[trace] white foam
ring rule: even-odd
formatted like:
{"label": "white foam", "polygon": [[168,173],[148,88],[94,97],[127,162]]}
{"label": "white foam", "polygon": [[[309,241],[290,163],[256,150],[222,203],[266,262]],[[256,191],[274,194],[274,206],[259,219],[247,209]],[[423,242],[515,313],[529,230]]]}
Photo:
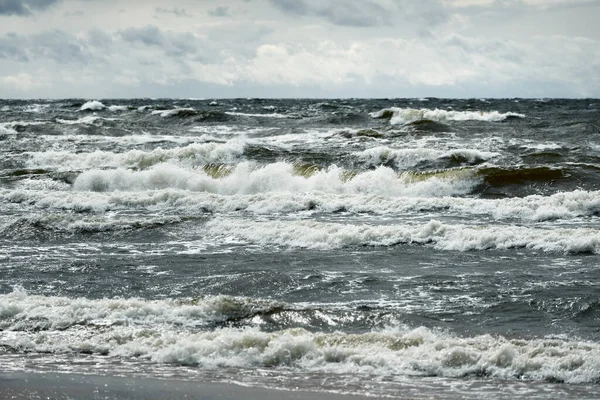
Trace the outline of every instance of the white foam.
{"label": "white foam", "polygon": [[18,126],[35,126],[44,125],[47,123],[44,121],[12,121],[0,123],[0,134],[15,134],[19,133],[14,129]]}
{"label": "white foam", "polygon": [[468,176],[433,177],[417,181],[400,176],[390,168],[383,167],[349,176],[347,171],[335,166],[319,171],[308,177],[296,174],[294,165],[282,162],[259,166],[249,162],[243,162],[236,165],[228,175],[215,179],[202,169],[193,170],[169,164],[160,164],[143,171],[131,171],[120,168],[115,170],[88,170],[78,176],[74,184],[75,190],[114,191],[136,191],[175,188],[192,191],[225,194],[251,194],[269,192],[289,192],[293,193],[320,192],[341,194],[345,193],[352,194],[398,196],[445,196],[468,193],[479,181]]}
{"label": "white foam", "polygon": [[28,166],[39,168],[55,168],[65,170],[80,170],[92,168],[122,167],[131,168],[147,168],[153,165],[166,162],[178,163],[190,166],[201,165],[209,163],[222,163],[231,162],[240,158],[243,154],[245,144],[243,140],[234,139],[224,143],[193,143],[186,146],[168,149],[157,148],[151,151],[133,150],[123,153],[116,153],[98,150],[91,153],[77,153],[65,150],[38,152],[29,153],[30,158],[27,162]]}
{"label": "white foam", "polygon": [[2,106],[4,107],[0,108],[0,112],[8,112],[10,111],[10,107],[6,105],[7,106]]}
{"label": "white foam", "polygon": [[424,327],[413,328],[399,327],[359,334],[311,332],[300,328],[266,332],[253,328],[224,328],[205,331],[201,329],[207,321],[220,321],[232,316],[245,316],[273,306],[274,302],[220,296],[194,300],[90,299],[78,298],[32,296],[18,290],[6,295],[0,295],[0,321],[4,329],[0,338],[0,346],[6,346],[19,352],[38,352],[58,354],[94,353],[126,360],[145,360],[149,362],[196,366],[204,368],[265,368],[306,373],[325,373],[346,376],[350,374],[365,374],[376,379],[390,376],[485,377],[498,380],[563,381],[567,383],[594,383],[600,378],[600,344],[574,339],[510,339],[500,336],[483,335],[468,337],[433,331]]}
{"label": "white foam", "polygon": [[[435,188],[427,193],[427,183],[420,187],[407,185],[404,189],[405,195],[397,195],[384,182],[378,193],[363,193],[348,186],[345,192],[339,188],[322,186],[320,190],[304,190],[301,185],[296,192],[290,185],[268,191],[268,185],[263,192],[250,190],[240,187],[237,194],[234,180],[226,183],[215,180],[201,192],[191,191],[189,185],[178,188],[173,184],[160,190],[153,188],[131,187],[126,191],[111,191],[96,193],[92,196],[87,192],[75,191],[41,192],[34,187],[23,187],[10,190],[0,188],[0,203],[26,203],[43,209],[50,208],[80,210],[105,211],[121,207],[149,208],[153,210],[168,209],[202,209],[217,212],[230,212],[243,210],[258,214],[281,213],[292,213],[309,210],[331,213],[341,210],[355,214],[372,214],[384,216],[437,215],[464,217],[471,216],[477,220],[488,218],[500,221],[538,223],[555,220],[570,220],[592,217],[600,213],[600,191],[576,191],[544,196],[535,195],[522,198],[482,199],[463,197],[434,196]],[[87,191],[92,188],[110,190],[112,186],[104,181],[112,177],[108,175],[104,178],[83,177],[87,180],[80,182],[76,188]],[[246,184],[251,185],[250,181],[259,178],[246,174]],[[411,195],[411,188],[413,193],[426,192],[428,197]],[[125,187],[126,183],[112,187],[116,189]],[[304,182],[306,188],[317,183]],[[243,175],[240,171],[239,179],[244,182]],[[35,183],[43,180],[24,180]],[[434,179],[433,186],[440,181]],[[183,174],[191,172],[183,170]]]}
{"label": "white foam", "polygon": [[474,149],[463,149],[441,150],[430,148],[409,148],[399,149],[386,146],[378,146],[359,152],[353,153],[357,158],[368,166],[375,166],[388,163],[393,162],[396,167],[406,169],[413,167],[422,162],[436,160],[446,158],[454,158],[458,157],[466,159],[469,163],[488,160],[499,155],[499,153],[482,151]]}
{"label": "white foam", "polygon": [[153,115],[158,115],[163,118],[165,118],[175,116],[181,113],[190,112],[195,112],[196,110],[192,108],[174,108],[176,109],[166,110],[155,110],[150,113]]}
{"label": "white foam", "polygon": [[129,110],[129,106],[123,105],[112,105],[108,107],[108,110],[112,112],[123,111],[127,111]]}
{"label": "white foam", "polygon": [[30,104],[32,105],[28,105],[23,108],[23,112],[34,113],[42,113],[46,111],[50,106],[49,104]]}
{"label": "white foam", "polygon": [[422,120],[430,120],[439,122],[456,121],[466,121],[471,120],[493,122],[502,121],[509,117],[525,117],[525,115],[513,112],[501,113],[497,111],[451,111],[436,109],[424,109],[402,108],[393,107],[383,109],[379,111],[370,113],[370,116],[374,118],[381,118],[387,114],[391,114],[390,124],[394,125],[401,124],[405,124]]}
{"label": "white foam", "polygon": [[261,301],[250,301],[244,298],[225,296],[216,296],[184,300],[111,299],[93,300],[82,298],[73,299],[62,297],[50,297],[29,295],[22,289],[16,289],[12,293],[0,296],[0,328],[14,330],[35,328],[47,330],[62,329],[82,324],[101,326],[108,326],[125,323],[145,325],[163,324],[169,326],[175,325],[191,327],[201,326],[211,322],[224,320],[236,314],[245,314],[274,306],[277,302]]}
{"label": "white foam", "polygon": [[309,220],[283,221],[250,221],[242,219],[232,219],[218,218],[208,222],[206,226],[211,234],[234,238],[261,245],[274,245],[324,250],[341,248],[351,246],[390,246],[398,244],[431,244],[437,249],[463,251],[476,250],[524,248],[548,252],[571,253],[589,253],[600,254],[600,232],[594,229],[534,228],[510,225],[496,225],[476,226],[456,224],[445,224],[435,220],[422,224],[409,223],[394,225],[360,225],[329,223]]}
{"label": "white foam", "polygon": [[224,113],[230,115],[235,116],[256,117],[263,118],[261,117],[268,118],[278,118],[280,119],[289,118],[289,116],[284,114],[278,113],[268,113],[264,114],[250,113],[245,113],[230,111],[228,111]]}
{"label": "white foam", "polygon": [[7,135],[15,135],[18,133],[17,132],[11,125],[11,124],[2,123],[1,125],[0,123],[0,134]]}
{"label": "white foam", "polygon": [[[138,229],[149,228],[181,222],[181,218],[177,217],[147,217],[141,218],[130,216],[109,215],[99,216],[87,216],[83,217],[66,214],[59,215],[53,214],[40,214],[36,215],[31,212],[28,216],[7,221],[4,225],[0,224],[0,233],[13,236],[21,231],[26,231],[33,226],[47,230],[56,233],[77,234],[82,233],[93,233],[123,231],[128,231]],[[20,227],[25,227],[25,229],[20,230]]]}
{"label": "white foam", "polygon": [[93,115],[89,115],[84,117],[83,117],[76,120],[67,120],[58,118],[55,120],[59,123],[66,125],[75,125],[80,124],[89,125],[93,125],[99,120],[113,120],[115,119],[104,118]]}
{"label": "white foam", "polygon": [[94,100],[93,101],[89,101],[82,105],[80,109],[80,111],[98,111],[102,110],[107,107],[102,103],[98,101]]}

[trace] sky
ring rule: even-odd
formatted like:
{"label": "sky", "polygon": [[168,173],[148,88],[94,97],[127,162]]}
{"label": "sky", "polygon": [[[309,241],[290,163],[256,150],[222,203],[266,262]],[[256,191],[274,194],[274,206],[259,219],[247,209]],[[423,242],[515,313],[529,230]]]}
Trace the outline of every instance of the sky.
{"label": "sky", "polygon": [[253,97],[365,98],[376,97],[600,97],[600,0],[200,0],[156,1],[152,0],[0,0],[0,98],[123,98],[146,97],[196,98]]}

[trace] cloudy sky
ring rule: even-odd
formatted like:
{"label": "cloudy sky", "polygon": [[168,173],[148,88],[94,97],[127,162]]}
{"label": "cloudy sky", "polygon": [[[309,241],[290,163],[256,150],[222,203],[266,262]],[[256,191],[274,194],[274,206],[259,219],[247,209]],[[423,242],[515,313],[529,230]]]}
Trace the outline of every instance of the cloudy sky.
{"label": "cloudy sky", "polygon": [[123,97],[407,97],[600,97],[600,0],[180,0],[168,1],[142,0],[0,0],[0,98]]}

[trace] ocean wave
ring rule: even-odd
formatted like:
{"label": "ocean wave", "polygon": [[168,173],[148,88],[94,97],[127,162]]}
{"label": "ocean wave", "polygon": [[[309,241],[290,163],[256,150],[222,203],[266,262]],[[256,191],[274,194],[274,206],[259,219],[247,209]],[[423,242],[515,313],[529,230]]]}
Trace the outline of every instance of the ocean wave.
{"label": "ocean wave", "polygon": [[19,331],[62,330],[81,325],[94,326],[108,326],[128,324],[141,325],[163,324],[169,326],[199,327],[214,323],[243,318],[250,318],[258,313],[263,313],[275,308],[281,308],[281,303],[265,300],[254,300],[240,297],[222,296],[212,296],[189,299],[167,300],[119,299],[88,300],[84,298],[72,299],[61,297],[50,297],[27,294],[23,289],[16,289],[12,293],[0,296],[0,332],[4,330]]}
{"label": "ocean wave", "polygon": [[107,107],[102,103],[98,101],[94,100],[93,101],[89,101],[85,103],[80,107],[80,111],[99,111],[104,109]]}
{"label": "ocean wave", "polygon": [[468,172],[454,171],[415,177],[397,173],[390,168],[384,167],[362,172],[353,171],[334,166],[321,170],[313,166],[297,166],[291,163],[281,162],[259,166],[250,162],[243,162],[232,166],[208,165],[201,169],[189,169],[169,164],[159,164],[142,171],[133,171],[120,168],[113,170],[89,170],[80,174],[75,181],[73,186],[75,190],[95,191],[137,191],[176,188],[185,190],[223,194],[251,194],[267,192],[286,192],[301,193],[318,191],[327,193],[399,196],[448,196],[468,193],[480,182]]}
{"label": "ocean wave", "polygon": [[82,298],[31,296],[19,289],[12,293],[0,296],[0,324],[4,329],[0,335],[0,346],[18,353],[95,354],[132,361],[139,360],[153,363],[192,366],[199,366],[206,369],[231,368],[266,368],[339,375],[366,374],[372,377],[407,376],[442,377],[576,383],[596,383],[600,378],[600,344],[576,339],[563,340],[550,338],[512,339],[501,336],[482,335],[467,337],[436,331],[423,327],[411,328],[402,326],[364,333],[353,334],[341,332],[329,333],[311,332],[301,328],[286,329],[266,332],[254,327],[243,328],[225,327],[203,331],[207,321],[225,321],[232,316],[261,313],[278,306],[276,302],[220,296],[197,299],[167,300],[116,299],[93,300]]}
{"label": "ocean wave", "polygon": [[325,250],[359,246],[390,246],[406,244],[431,245],[437,249],[456,251],[517,249],[522,248],[547,252],[568,253],[585,253],[600,254],[600,232],[594,229],[534,228],[512,225],[487,225],[483,226],[455,224],[445,224],[435,220],[422,224],[376,225],[361,225],[330,223],[304,220],[290,221],[251,221],[240,219],[218,218],[207,222],[206,227],[211,234],[245,241],[250,243],[268,246],[274,245],[287,247]]}
{"label": "ocean wave", "polygon": [[198,115],[198,111],[192,108],[174,108],[176,109],[164,110],[155,110],[151,112],[151,115],[158,115],[163,118],[173,117],[177,116],[178,117],[182,117],[194,116]]}
{"label": "ocean wave", "polygon": [[32,238],[47,234],[52,235],[56,234],[67,235],[93,234],[107,232],[129,232],[135,230],[152,229],[163,226],[181,222],[183,218],[177,217],[162,217],[140,218],[125,216],[95,216],[87,217],[75,216],[67,214],[45,214],[41,215],[31,215],[26,217],[18,218],[0,226],[0,237],[21,238]]}
{"label": "ocean wave", "polygon": [[246,194],[226,194],[199,192],[170,187],[161,190],[97,192],[92,196],[86,191],[43,191],[27,188],[0,190],[0,202],[7,204],[23,203],[42,209],[54,209],[78,212],[103,212],[126,207],[156,210],[203,210],[216,213],[242,211],[250,212],[255,214],[292,213],[307,211],[334,213],[341,211],[354,214],[370,214],[383,216],[430,213],[442,213],[448,216],[472,216],[478,219],[489,218],[500,221],[540,222],[600,216],[600,192],[579,190],[554,194],[550,196],[533,195],[520,198],[482,199],[463,197],[446,197],[394,196],[358,193],[296,192],[269,191]]}
{"label": "ocean wave", "polygon": [[4,122],[0,123],[0,134],[9,134],[13,135],[23,131],[29,126],[39,126],[44,125],[48,122],[44,121],[12,121],[8,122]]}
{"label": "ocean wave", "polygon": [[266,113],[262,114],[254,113],[246,113],[230,111],[226,111],[225,114],[233,116],[251,117],[266,118],[272,118],[283,119],[290,118],[293,116],[277,113]]}
{"label": "ocean wave", "polygon": [[74,120],[57,118],[56,121],[57,122],[64,125],[75,125],[79,124],[88,125],[95,125],[99,121],[117,121],[113,118],[107,118],[101,117],[94,115],[90,115]]}
{"label": "ocean wave", "polygon": [[371,167],[381,165],[386,165],[391,164],[400,169],[407,169],[415,166],[423,162],[444,159],[449,159],[458,163],[465,163],[470,164],[481,163],[499,155],[499,153],[482,151],[474,149],[462,149],[440,150],[429,148],[397,149],[386,146],[379,146],[352,154],[360,161],[366,165]]}
{"label": "ocean wave", "polygon": [[127,111],[135,108],[125,105],[112,105],[108,107],[108,110],[112,112],[125,111]]}
{"label": "ocean wave", "polygon": [[370,113],[371,117],[376,118],[389,119],[391,125],[405,124],[428,120],[437,122],[458,121],[468,121],[472,120],[477,121],[495,122],[502,121],[508,118],[515,117],[524,118],[525,115],[513,112],[501,113],[497,111],[451,111],[436,109],[432,110],[428,109],[399,108],[392,107]]}
{"label": "ocean wave", "polygon": [[16,135],[17,133],[17,131],[12,127],[8,127],[11,125],[5,124],[0,124],[0,135]]}
{"label": "ocean wave", "polygon": [[98,150],[91,153],[78,153],[62,150],[29,153],[30,157],[27,163],[30,167],[43,168],[55,168],[67,170],[82,170],[92,168],[115,168],[119,167],[145,169],[160,163],[171,162],[177,162],[192,166],[210,163],[220,163],[232,162],[238,159],[243,155],[245,143],[243,140],[234,139],[224,143],[194,143],[186,146],[169,149],[157,148],[148,152],[140,150],[132,150],[122,153],[116,153]]}

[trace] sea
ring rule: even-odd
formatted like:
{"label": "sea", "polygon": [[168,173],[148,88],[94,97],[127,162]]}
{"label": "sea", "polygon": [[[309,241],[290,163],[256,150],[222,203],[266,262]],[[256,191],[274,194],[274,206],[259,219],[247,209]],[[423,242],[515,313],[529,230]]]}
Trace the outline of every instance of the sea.
{"label": "sea", "polygon": [[242,99],[108,99],[0,100],[0,371],[100,375],[233,383],[246,386],[395,398],[457,398],[600,399],[600,99]]}

